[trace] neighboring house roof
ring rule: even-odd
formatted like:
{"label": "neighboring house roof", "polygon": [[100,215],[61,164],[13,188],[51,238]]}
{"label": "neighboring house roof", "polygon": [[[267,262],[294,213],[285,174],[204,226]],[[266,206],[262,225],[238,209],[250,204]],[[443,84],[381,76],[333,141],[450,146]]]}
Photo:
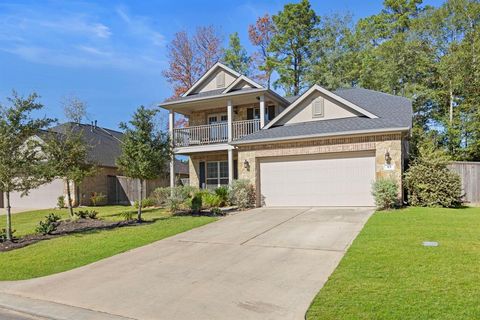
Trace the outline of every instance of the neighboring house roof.
{"label": "neighboring house roof", "polygon": [[412,105],[409,99],[379,92],[360,88],[352,88],[348,89],[340,89],[333,92],[336,95],[348,101],[377,116],[376,118],[362,117],[355,117],[336,119],[312,121],[267,128],[246,136],[232,143],[235,144],[252,143],[266,141],[299,139],[324,136],[332,136],[346,134],[356,134],[372,132],[401,131],[410,129],[412,125]]}
{"label": "neighboring house roof", "polygon": [[117,167],[115,162],[121,153],[121,149],[120,142],[123,136],[121,132],[100,127],[93,125],[72,123],[71,121],[51,128],[52,131],[63,134],[71,127],[76,133],[81,133],[85,142],[89,145],[88,152],[88,160],[100,166],[113,167]]}
{"label": "neighboring house roof", "polygon": [[[75,132],[81,133],[85,142],[89,145],[88,152],[88,160],[99,166],[110,167],[117,168],[116,159],[121,155],[121,141],[124,133],[90,124],[81,124],[70,122],[68,122],[51,128],[50,130],[59,134],[64,134],[71,126]],[[188,174],[188,165],[178,160],[176,160],[175,171],[178,174]]]}

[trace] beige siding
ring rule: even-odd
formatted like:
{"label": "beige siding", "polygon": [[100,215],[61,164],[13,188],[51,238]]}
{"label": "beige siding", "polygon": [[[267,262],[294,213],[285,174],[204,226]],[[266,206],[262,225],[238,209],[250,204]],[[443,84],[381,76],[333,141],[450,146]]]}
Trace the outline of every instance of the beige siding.
{"label": "beige siding", "polygon": [[200,87],[196,92],[205,92],[220,89],[217,86],[216,76],[220,73],[225,75],[224,88],[228,87],[228,86],[236,80],[235,76],[227,72],[222,69],[220,69],[220,70],[212,74],[211,76],[204,80],[203,84]]}
{"label": "beige siding", "polygon": [[[354,117],[359,115],[359,113],[343,105],[324,95],[317,91],[315,91],[303,101],[293,109],[290,113],[280,120],[278,124],[289,124],[305,122],[312,121],[319,121],[324,120],[341,118]],[[324,98],[324,113],[322,117],[313,117],[312,101],[318,98]]]}

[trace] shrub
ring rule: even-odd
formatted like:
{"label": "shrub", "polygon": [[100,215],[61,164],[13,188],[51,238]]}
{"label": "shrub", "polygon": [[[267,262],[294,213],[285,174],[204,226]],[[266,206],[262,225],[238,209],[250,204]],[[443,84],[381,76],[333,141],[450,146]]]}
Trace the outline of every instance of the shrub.
{"label": "shrub", "polygon": [[446,207],[459,207],[462,203],[462,194],[461,179],[458,174],[449,170],[447,166],[450,160],[448,156],[444,151],[436,149],[432,142],[427,142],[419,147],[419,156],[415,159],[405,175],[405,183],[408,193],[408,200],[411,205],[433,207],[437,206]]}
{"label": "shrub", "polygon": [[222,216],[226,214],[220,209],[221,208],[215,207],[210,210],[210,211],[212,215],[217,216]]}
{"label": "shrub", "polygon": [[[156,200],[152,198],[148,197],[142,200],[142,208],[153,207],[156,205]],[[135,201],[134,203],[134,207],[137,208],[138,208],[138,201]]]}
{"label": "shrub", "polygon": [[218,207],[222,204],[222,200],[221,197],[216,194],[215,194],[208,192],[204,192],[202,198],[203,206],[206,208],[211,208]]}
{"label": "shrub", "polygon": [[192,213],[197,214],[201,211],[202,207],[202,201],[203,193],[201,192],[197,192],[193,197],[190,202],[190,208]]}
{"label": "shrub", "polygon": [[65,197],[62,195],[57,198],[57,207],[60,209],[65,208]]}
{"label": "shrub", "polygon": [[158,188],[154,191],[152,195],[158,205],[164,205],[168,208],[170,212],[174,213],[182,209],[191,208],[191,200],[196,193],[200,192],[198,188],[190,186],[178,186],[173,188],[168,187],[164,188]]}
{"label": "shrub", "polygon": [[84,219],[88,218],[92,219],[96,219],[98,214],[98,212],[94,210],[84,210],[86,211],[81,210],[77,212],[74,212],[74,215],[79,218]]}
{"label": "shrub", "polygon": [[159,206],[163,206],[167,205],[168,198],[169,198],[171,193],[171,189],[167,187],[159,187],[161,188],[157,188],[151,193],[150,198],[154,199],[156,205]]}
{"label": "shrub", "polygon": [[255,191],[253,187],[248,180],[236,180],[232,183],[229,195],[229,202],[234,205],[238,206],[241,210],[247,208],[254,206],[255,202]]}
{"label": "shrub", "polygon": [[36,231],[37,233],[45,235],[53,233],[57,228],[60,217],[52,213],[47,216],[45,216],[45,220],[39,222],[38,226],[36,227]]}
{"label": "shrub", "polygon": [[93,206],[99,206],[106,205],[107,203],[107,196],[102,193],[93,192],[91,197],[90,200]]}
{"label": "shrub", "polygon": [[229,188],[226,186],[222,186],[216,189],[215,190],[215,194],[219,197],[221,201],[220,206],[224,206],[227,204],[229,196]]}
{"label": "shrub", "polygon": [[396,180],[392,178],[385,178],[375,181],[372,185],[372,194],[374,197],[377,208],[382,209],[391,209],[395,207],[398,203],[398,185]]}
{"label": "shrub", "polygon": [[[7,232],[5,228],[2,228],[0,231],[0,243],[6,241],[7,241]],[[17,230],[13,230],[11,231],[12,237],[12,239],[16,238],[13,236],[16,231]]]}
{"label": "shrub", "polygon": [[134,220],[134,212],[130,211],[124,211],[120,213],[120,217],[125,221],[130,221]]}

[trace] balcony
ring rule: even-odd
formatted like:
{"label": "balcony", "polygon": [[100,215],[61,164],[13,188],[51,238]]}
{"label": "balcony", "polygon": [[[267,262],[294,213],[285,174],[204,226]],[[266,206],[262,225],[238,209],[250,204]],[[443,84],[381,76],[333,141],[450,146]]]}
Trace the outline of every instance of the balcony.
{"label": "balcony", "polygon": [[[173,129],[173,141],[175,147],[184,147],[206,145],[228,142],[228,122],[222,122],[209,125],[194,126],[190,127]],[[232,122],[232,140],[236,140],[260,130],[260,122],[259,118],[254,120],[236,121]]]}

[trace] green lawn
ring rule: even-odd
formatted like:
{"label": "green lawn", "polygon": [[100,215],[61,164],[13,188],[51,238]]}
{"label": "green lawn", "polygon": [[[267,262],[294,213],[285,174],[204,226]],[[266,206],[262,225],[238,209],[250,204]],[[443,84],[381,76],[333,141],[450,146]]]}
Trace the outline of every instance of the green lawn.
{"label": "green lawn", "polygon": [[[480,319],[480,208],[453,209],[417,208],[409,208],[399,211],[375,213],[352,245],[336,270],[314,300],[307,314],[307,319]],[[422,241],[439,241],[439,247],[422,247]]]}
{"label": "green lawn", "polygon": [[[68,270],[94,262],[117,254],[188,230],[216,220],[215,218],[209,217],[172,216],[162,209],[146,210],[143,216],[145,220],[155,221],[141,226],[131,227],[125,227],[112,230],[93,231],[76,234],[44,241],[13,251],[0,253],[0,280],[15,280],[26,279],[48,275]],[[67,210],[42,210],[13,214],[13,223],[17,236],[33,232],[39,220],[51,211],[68,218]],[[89,208],[99,211],[99,217],[111,220],[121,220],[118,214],[124,210],[133,210],[129,207],[115,206]],[[5,223],[5,217],[1,216],[0,223]]]}

